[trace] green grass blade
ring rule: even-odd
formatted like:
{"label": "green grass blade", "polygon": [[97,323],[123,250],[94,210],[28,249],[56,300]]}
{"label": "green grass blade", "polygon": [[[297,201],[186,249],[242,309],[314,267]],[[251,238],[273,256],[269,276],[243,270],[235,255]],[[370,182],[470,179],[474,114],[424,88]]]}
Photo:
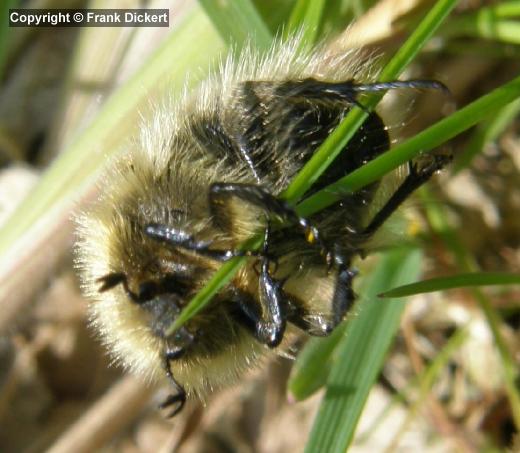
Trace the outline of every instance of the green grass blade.
{"label": "green grass blade", "polygon": [[304,349],[299,353],[296,361],[292,369],[290,378],[288,382],[288,391],[291,398],[300,401],[307,398],[319,389],[324,386],[329,375],[332,359],[332,355],[337,345],[343,337],[345,332],[346,322],[345,322],[334,330],[330,336],[323,338],[312,338],[306,344]]}
{"label": "green grass blade", "polygon": [[404,300],[395,300],[389,303],[380,301],[376,296],[385,288],[416,279],[419,273],[421,258],[421,253],[417,251],[393,250],[384,256],[374,272],[369,277],[370,283],[366,285],[366,290],[356,308],[358,314],[350,320],[344,337],[335,351],[335,363],[328,380],[326,393],[318,413],[305,452],[345,452],[353,437],[357,423],[370,390],[380,371],[388,349],[394,336],[398,329],[401,315],[405,305]]}
{"label": "green grass blade", "polygon": [[301,30],[302,30],[302,41],[306,46],[310,46],[316,42],[323,14],[325,4],[325,0],[297,0],[287,24],[285,31],[285,36],[290,36]]}
{"label": "green grass blade", "polygon": [[[166,335],[170,335],[196,314],[200,312],[209,302],[214,295],[228,283],[241,266],[248,258],[242,257],[238,257],[230,260],[223,264],[206,285],[196,295],[184,309],[172,324],[166,331]],[[263,241],[263,235],[252,238],[244,243],[240,250],[251,250],[258,249],[261,245]]]}
{"label": "green grass blade", "polygon": [[392,289],[378,296],[384,298],[391,297],[402,297],[425,293],[457,288],[496,285],[511,285],[520,284],[520,274],[500,273],[482,272],[484,273],[474,273],[462,274],[446,277],[434,278],[410,284]]}
{"label": "green grass blade", "polygon": [[363,187],[369,183],[378,180],[389,172],[424,152],[440,145],[488,117],[490,113],[500,109],[520,97],[520,76],[473,102],[453,114],[421,132],[348,175],[301,202],[296,209],[301,216],[307,216],[319,209],[329,206],[340,200],[347,193],[353,192]]}
{"label": "green grass blade", "polygon": [[257,11],[253,3],[249,0],[236,0],[223,2],[212,0],[199,0],[199,2],[225,42],[231,47],[236,47],[240,48],[245,43],[251,42],[259,49],[268,49],[272,41],[272,36],[270,31]]}
{"label": "green grass blade", "polygon": [[[283,197],[291,203],[298,201],[321,175],[342,150],[368,116],[367,112],[355,107],[324,142],[295,178],[284,192]],[[456,4],[458,0],[439,0],[421,22],[412,34],[382,71],[378,79],[383,82],[396,79],[422,48],[431,37]],[[368,96],[364,104],[368,109],[372,109],[382,97],[382,94]]]}

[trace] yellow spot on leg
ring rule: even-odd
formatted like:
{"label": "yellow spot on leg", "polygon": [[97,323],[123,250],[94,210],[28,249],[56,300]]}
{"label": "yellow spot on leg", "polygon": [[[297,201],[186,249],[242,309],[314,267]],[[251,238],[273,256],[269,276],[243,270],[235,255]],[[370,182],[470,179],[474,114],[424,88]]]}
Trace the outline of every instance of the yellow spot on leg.
{"label": "yellow spot on leg", "polygon": [[316,238],[311,228],[306,231],[306,240],[311,244],[313,244],[315,242]]}

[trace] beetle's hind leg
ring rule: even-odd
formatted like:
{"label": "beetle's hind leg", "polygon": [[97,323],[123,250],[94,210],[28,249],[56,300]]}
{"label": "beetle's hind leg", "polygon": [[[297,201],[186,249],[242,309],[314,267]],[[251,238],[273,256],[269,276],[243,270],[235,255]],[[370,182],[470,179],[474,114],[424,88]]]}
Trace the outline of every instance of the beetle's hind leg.
{"label": "beetle's hind leg", "polygon": [[332,314],[330,330],[333,330],[344,318],[346,314],[351,308],[355,299],[355,295],[352,286],[352,281],[356,274],[354,270],[350,269],[350,263],[341,263],[338,267],[332,303]]}
{"label": "beetle's hind leg", "polygon": [[[313,336],[327,336],[344,320],[345,316],[352,307],[355,300],[355,294],[352,287],[354,277],[356,276],[356,272],[349,267],[349,263],[346,261],[337,265],[337,271],[334,286],[334,291],[332,299],[330,303],[330,311],[326,313],[318,313],[306,308],[306,304],[300,301],[295,296],[290,296],[290,303],[288,311],[288,321],[309,334]],[[341,255],[336,252],[336,261],[341,261]]]}
{"label": "beetle's hind leg", "polygon": [[429,162],[421,166],[418,162],[412,161],[408,162],[409,173],[402,183],[383,206],[376,214],[367,227],[364,229],[363,234],[370,235],[376,232],[383,224],[412,193],[431,178],[435,173],[445,167],[453,158],[449,155],[438,154],[429,156]]}

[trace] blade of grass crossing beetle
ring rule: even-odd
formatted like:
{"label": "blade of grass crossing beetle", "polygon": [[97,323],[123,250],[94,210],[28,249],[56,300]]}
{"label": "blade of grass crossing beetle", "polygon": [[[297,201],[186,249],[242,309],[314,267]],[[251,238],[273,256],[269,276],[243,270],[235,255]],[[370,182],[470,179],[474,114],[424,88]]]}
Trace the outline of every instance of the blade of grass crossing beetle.
{"label": "blade of grass crossing beetle", "polygon": [[404,300],[382,301],[376,297],[382,289],[414,280],[418,277],[421,260],[421,252],[416,250],[393,250],[382,257],[380,262],[367,283],[365,293],[360,295],[360,300],[355,309],[356,315],[350,320],[344,337],[334,352],[334,364],[327,382],[327,389],[318,413],[305,451],[308,453],[326,451],[330,453],[346,451],[352,440],[357,424],[370,390],[382,367],[389,346],[398,329],[401,314],[404,308]]}

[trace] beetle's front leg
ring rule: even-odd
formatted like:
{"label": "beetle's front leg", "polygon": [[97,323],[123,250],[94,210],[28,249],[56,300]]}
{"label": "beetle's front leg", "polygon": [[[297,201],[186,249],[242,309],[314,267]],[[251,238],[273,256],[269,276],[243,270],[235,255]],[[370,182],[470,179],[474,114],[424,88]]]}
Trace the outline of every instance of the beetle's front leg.
{"label": "beetle's front leg", "polygon": [[182,356],[185,351],[181,348],[173,350],[167,350],[164,355],[164,367],[167,376],[177,392],[169,395],[164,402],[160,404],[159,408],[164,409],[173,407],[173,409],[168,413],[167,418],[171,418],[180,413],[184,406],[186,401],[186,391],[175,379],[171,370],[170,361],[175,360]]}
{"label": "beetle's front leg", "polygon": [[167,418],[171,418],[178,414],[184,407],[186,400],[186,391],[176,380],[171,369],[171,362],[182,358],[185,354],[190,345],[194,342],[195,336],[188,331],[185,326],[181,326],[174,334],[177,340],[182,342],[182,346],[176,345],[167,345],[163,357],[163,366],[167,376],[177,392],[168,396],[164,402],[158,406],[162,409],[173,407],[175,407],[168,413]]}
{"label": "beetle's front leg", "polygon": [[198,241],[188,234],[183,231],[164,224],[148,224],[145,228],[145,234],[149,237],[157,241],[162,242],[172,247],[188,250],[199,255],[204,256],[219,261],[226,261],[235,257],[241,257],[258,256],[258,253],[254,251],[245,251],[234,249],[218,249],[212,248],[210,241]]}

